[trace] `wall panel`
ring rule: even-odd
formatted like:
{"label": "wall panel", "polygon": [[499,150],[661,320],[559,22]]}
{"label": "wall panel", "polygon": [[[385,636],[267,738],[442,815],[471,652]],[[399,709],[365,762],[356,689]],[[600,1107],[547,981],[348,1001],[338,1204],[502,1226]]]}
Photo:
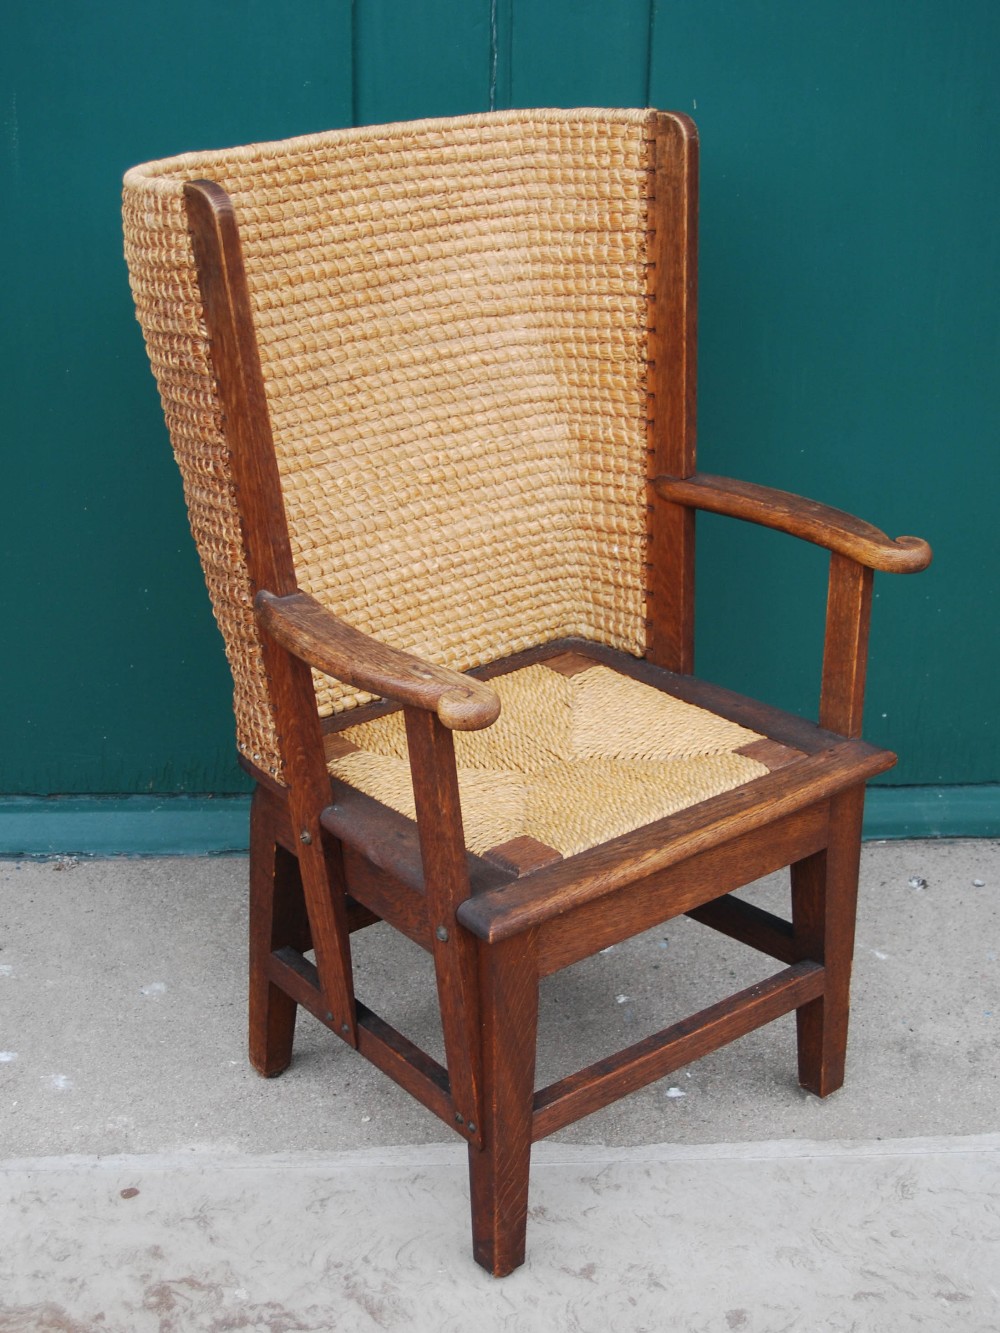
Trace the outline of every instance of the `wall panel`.
{"label": "wall panel", "polygon": [[[984,0],[954,6],[931,0],[876,6],[865,1],[703,0],[697,5],[656,0],[651,73],[651,100],[695,115],[702,140],[700,343],[700,456],[705,469],[755,477],[860,513],[895,534],[914,530],[936,546],[936,564],[917,579],[878,577],[866,735],[902,753],[889,783],[984,782],[998,779],[996,676],[1000,547],[993,534],[1000,454],[996,447],[998,336],[998,81],[984,53],[999,47],[1000,9]],[[700,671],[802,711],[815,706],[815,654],[799,644],[815,637],[822,571],[783,539],[746,533],[705,523],[701,551]],[[759,583],[750,552],[764,560]]]}
{"label": "wall panel", "polygon": [[[904,755],[891,783],[960,784],[997,782],[996,692],[998,555],[993,508],[997,479],[998,82],[993,68],[1000,9],[985,0],[876,5],[856,0],[618,0],[303,0],[285,7],[254,0],[164,0],[84,6],[65,0],[11,6],[0,47],[0,213],[7,264],[0,341],[3,375],[4,621],[10,632],[0,693],[0,793],[221,792],[244,788],[234,758],[227,675],[185,523],[180,489],[130,303],[121,252],[118,183],[128,164],[161,154],[350,124],[514,105],[653,104],[692,112],[702,132],[701,447],[704,466],[802,491],[935,541],[938,562],[926,576],[878,581],[868,735]],[[805,712],[815,707],[824,560],[778,537],[708,518],[701,526],[701,670]]]}
{"label": "wall panel", "polygon": [[4,315],[0,328],[5,513],[2,524],[4,621],[16,641],[5,651],[0,707],[0,792],[214,791],[243,786],[234,761],[228,675],[187,530],[180,486],[131,304],[121,249],[120,176],[135,161],[190,149],[292,134],[351,121],[350,0],[306,0],[288,9],[257,1],[208,5],[186,1],[93,5],[37,0],[8,9],[0,51],[4,157],[0,204],[5,255]]}
{"label": "wall panel", "polygon": [[546,4],[525,0],[508,0],[512,8],[509,47],[510,106],[644,106],[647,102],[650,20],[650,0],[617,0],[612,7],[600,0],[547,0]]}
{"label": "wall panel", "polygon": [[401,3],[397,0],[355,0],[355,121],[362,125],[433,116],[443,116],[488,109],[491,72],[491,0],[417,0],[413,3]]}

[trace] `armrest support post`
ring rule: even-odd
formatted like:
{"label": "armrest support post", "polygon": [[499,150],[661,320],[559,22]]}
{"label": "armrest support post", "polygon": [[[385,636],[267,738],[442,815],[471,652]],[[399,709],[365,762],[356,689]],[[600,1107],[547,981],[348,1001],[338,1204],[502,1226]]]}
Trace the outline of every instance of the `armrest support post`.
{"label": "armrest support post", "polygon": [[819,719],[821,727],[853,739],[861,733],[874,570],[902,573],[919,572],[928,566],[932,557],[930,546],[920,538],[903,536],[894,540],[870,524],[844,512],[779,490],[708,474],[696,473],[684,478],[661,475],[651,483],[659,500],[757,523],[824,547],[831,553]]}
{"label": "armrest support post", "polygon": [[868,647],[873,578],[872,570],[837,552],[831,553],[819,717],[820,727],[851,738],[858,738],[861,734]]}
{"label": "armrest support post", "polygon": [[475,938],[459,924],[456,915],[459,905],[471,895],[462,820],[453,735],[432,712],[415,706],[404,709],[409,757],[433,951],[447,1066],[457,1122],[470,1142],[481,1145],[480,1068],[474,1053],[480,1050],[477,954]]}

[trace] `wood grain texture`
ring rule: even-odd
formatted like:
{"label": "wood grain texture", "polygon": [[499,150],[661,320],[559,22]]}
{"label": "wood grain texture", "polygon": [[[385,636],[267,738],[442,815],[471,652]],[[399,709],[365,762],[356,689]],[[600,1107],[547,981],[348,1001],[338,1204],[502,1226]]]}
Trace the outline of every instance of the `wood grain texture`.
{"label": "wood grain texture", "polygon": [[666,475],[658,475],[653,482],[654,491],[664,500],[752,522],[790,534],[844,555],[874,570],[902,573],[920,572],[931,562],[931,550],[926,542],[916,537],[903,536],[893,540],[874,526],[840,510],[773,488],[704,473],[688,475],[665,468]]}
{"label": "wood grain texture", "polygon": [[567,677],[571,677],[591,668],[594,664],[593,660],[581,653],[567,652],[545,659],[544,666]]}
{"label": "wood grain texture", "polygon": [[536,1141],[703,1056],[817,997],[823,989],[823,968],[814,962],[801,962],[780,973],[558,1081],[537,1093],[534,1100],[533,1137]]}
{"label": "wood grain texture", "polygon": [[[294,836],[288,809],[288,792],[286,786],[270,780],[257,782],[254,789],[252,800],[260,806],[276,842],[294,854],[297,850],[297,840]],[[260,771],[247,764],[247,772],[253,777]]]}
{"label": "wood grain texture", "polygon": [[[184,192],[214,370],[224,408],[224,427],[237,489],[251,588],[281,595],[295,593],[295,575],[237,225],[231,201],[219,186],[205,181],[185,184]],[[329,800],[329,785],[310,669],[265,633],[261,644],[279,736],[291,824],[300,841],[298,856],[317,964],[329,1010],[333,1011],[340,1035],[351,1044],[357,1043],[348,926],[339,846],[324,836],[318,817]]]}
{"label": "wood grain texture", "polygon": [[559,851],[531,837],[521,836],[491,848],[484,854],[485,858],[510,871],[518,878],[563,859]]}
{"label": "wood grain texture", "polygon": [[[694,123],[680,114],[654,113],[650,119],[651,182],[648,209],[648,260],[647,401],[649,478],[666,473],[684,477],[694,471],[696,442],[696,361],[698,141]],[[693,511],[687,505],[665,502],[651,486],[648,499],[647,659],[682,674],[692,672],[694,664],[694,617],[695,535]]]}
{"label": "wood grain texture", "polygon": [[455,1105],[451,1095],[449,1074],[441,1065],[404,1035],[363,1005],[358,1004],[358,1049],[361,1054],[440,1119],[451,1130],[461,1132],[456,1124]]}
{"label": "wood grain texture", "polygon": [[851,737],[861,736],[873,586],[873,571],[836,552],[831,555],[819,716],[821,725],[827,729]]}
{"label": "wood grain texture", "polygon": [[[336,779],[330,781],[330,798],[320,817],[322,825],[327,831],[364,856],[370,863],[425,896],[425,877],[416,822]],[[499,887],[513,878],[513,873],[472,853],[466,853],[466,871],[472,894]]]}
{"label": "wood grain texture", "polygon": [[864,803],[864,787],[860,784],[837,795],[830,807],[830,835],[827,848],[791,866],[793,935],[798,956],[824,963],[824,994],[797,1011],[799,1079],[802,1086],[822,1097],[838,1089],[844,1082],[857,902],[861,827]]}
{"label": "wood grain texture", "polygon": [[296,591],[294,567],[269,415],[236,219],[231,200],[221,187],[210,181],[193,181],[183,187],[199,284],[210,342],[210,354],[224,411],[224,428],[240,502],[240,516],[252,589],[266,588],[281,596]]}
{"label": "wood grain texture", "polygon": [[[311,934],[308,927],[308,917],[302,901],[302,887],[297,865],[300,844],[293,834],[288,811],[288,792],[287,787],[258,783],[254,791],[252,804],[260,807],[270,834],[280,849],[288,853],[295,863],[293,892],[299,896],[299,907],[303,913],[304,929],[302,934],[310,943],[297,943],[298,933],[285,939],[301,949],[311,948]],[[379,914],[349,895],[346,901],[348,927],[352,933],[382,919]],[[281,899],[276,895],[274,912],[286,910]],[[253,856],[251,852],[251,877],[254,873]],[[251,836],[253,840],[253,829],[251,825]],[[265,861],[268,854],[265,850]]]}
{"label": "wood grain texture", "polygon": [[[601,896],[555,916],[538,928],[538,954],[541,973],[546,975],[674,917],[690,912],[712,899],[810,854],[825,844],[827,837],[827,805],[822,803],[727,842],[703,850],[662,871],[636,880],[617,893]],[[784,961],[799,961],[798,954]]]}
{"label": "wood grain texture", "polygon": [[828,798],[847,787],[886,770],[895,757],[858,741],[842,741],[823,753],[809,757],[724,794],[540,871],[501,889],[484,892],[459,907],[459,919],[469,930],[485,939],[498,940],[553,919],[675,865],[700,852],[747,835]]}
{"label": "wood grain texture", "polygon": [[687,915],[698,922],[786,963],[799,962],[801,955],[795,941],[791,923],[769,912],[730,894],[721,897],[689,910]]}
{"label": "wood grain texture", "polygon": [[249,879],[249,1058],[256,1071],[265,1077],[275,1077],[291,1062],[297,1007],[296,1002],[270,980],[267,963],[273,950],[289,945],[303,953],[312,946],[298,865],[293,855],[278,843],[267,794],[258,788],[251,801]]}
{"label": "wood grain texture", "polygon": [[485,683],[391,647],[345,623],[303,591],[280,597],[264,589],[256,594],[255,606],[259,622],[275,640],[309,666],[363,690],[435,712],[443,724],[452,729],[473,730],[488,726],[499,716],[500,700]]}
{"label": "wood grain texture", "polygon": [[754,759],[763,764],[771,771],[784,766],[802,757],[802,752],[768,738],[765,738],[740,747],[735,752],[746,757]]}
{"label": "wood grain texture", "polygon": [[344,843],[343,848],[345,883],[350,897],[429,952],[432,947],[432,928],[428,918],[425,898],[421,893],[386,870],[374,865],[358,851]]}
{"label": "wood grain texture", "polygon": [[529,933],[496,946],[480,946],[480,987],[483,1088],[482,1149],[469,1148],[469,1162],[474,1256],[477,1262],[498,1278],[524,1262],[532,1128],[532,1108],[538,1012],[538,978],[533,935]]}
{"label": "wood grain texture", "polygon": [[[359,1054],[373,1063],[454,1130],[455,1126],[454,1107],[449,1093],[447,1072],[439,1063],[364,1005],[357,1003]],[[327,1028],[337,1032],[335,1019],[326,1008],[317,970],[314,965],[290,948],[272,954],[268,964],[269,974],[274,982]]]}
{"label": "wood grain texture", "polygon": [[481,1144],[481,1090],[478,961],[476,940],[456,922],[457,907],[471,896],[452,733],[431,713],[407,707],[405,721],[424,877],[427,916],[431,928],[433,957],[452,1100],[470,1143]]}
{"label": "wood grain texture", "polygon": [[325,758],[328,764],[349,754],[359,753],[359,747],[338,733],[324,733],[323,741]]}

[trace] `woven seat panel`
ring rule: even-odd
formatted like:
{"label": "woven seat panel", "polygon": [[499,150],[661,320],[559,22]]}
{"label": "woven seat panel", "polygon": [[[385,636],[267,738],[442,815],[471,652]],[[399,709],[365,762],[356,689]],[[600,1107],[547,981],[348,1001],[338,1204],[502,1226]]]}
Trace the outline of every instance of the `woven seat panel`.
{"label": "woven seat panel", "polygon": [[[467,848],[479,854],[524,835],[569,856],[767,774],[765,765],[735,750],[761,739],[759,734],[599,665],[568,677],[543,665],[534,665],[490,681],[502,701],[500,718],[484,731],[454,733]],[[402,713],[396,712],[336,734],[359,749],[332,759],[331,773],[402,814],[415,817]]]}
{"label": "woven seat panel", "polygon": [[[136,300],[185,482],[195,535],[235,676],[239,746],[273,772],[280,768],[259,651],[180,194],[185,179],[211,177],[231,195],[239,223],[299,585],[356,627],[440,663],[466,669],[555,638],[576,635],[641,655],[645,648],[646,302],[647,114],[641,111],[504,113],[346,131],[152,163],[125,176],[126,246]],[[367,698],[342,684],[316,677],[319,712],[329,714]]]}

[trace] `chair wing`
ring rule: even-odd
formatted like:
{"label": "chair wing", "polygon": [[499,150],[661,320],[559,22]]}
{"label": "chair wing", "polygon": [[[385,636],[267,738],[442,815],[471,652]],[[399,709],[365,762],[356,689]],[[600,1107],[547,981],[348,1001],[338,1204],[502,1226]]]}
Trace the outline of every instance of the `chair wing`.
{"label": "chair wing", "polygon": [[[333,132],[280,143],[179,157],[133,169],[124,182],[126,246],[135,298],[187,492],[191,520],[235,676],[240,751],[271,774],[280,768],[219,416],[182,196],[184,181],[208,177],[230,195],[237,218],[298,586],[355,627],[442,665],[465,670],[548,640],[575,635],[642,655],[646,647],[647,319],[651,118],[645,111],[515,113]],[[345,684],[317,677],[319,712],[328,714],[369,697]]]}

